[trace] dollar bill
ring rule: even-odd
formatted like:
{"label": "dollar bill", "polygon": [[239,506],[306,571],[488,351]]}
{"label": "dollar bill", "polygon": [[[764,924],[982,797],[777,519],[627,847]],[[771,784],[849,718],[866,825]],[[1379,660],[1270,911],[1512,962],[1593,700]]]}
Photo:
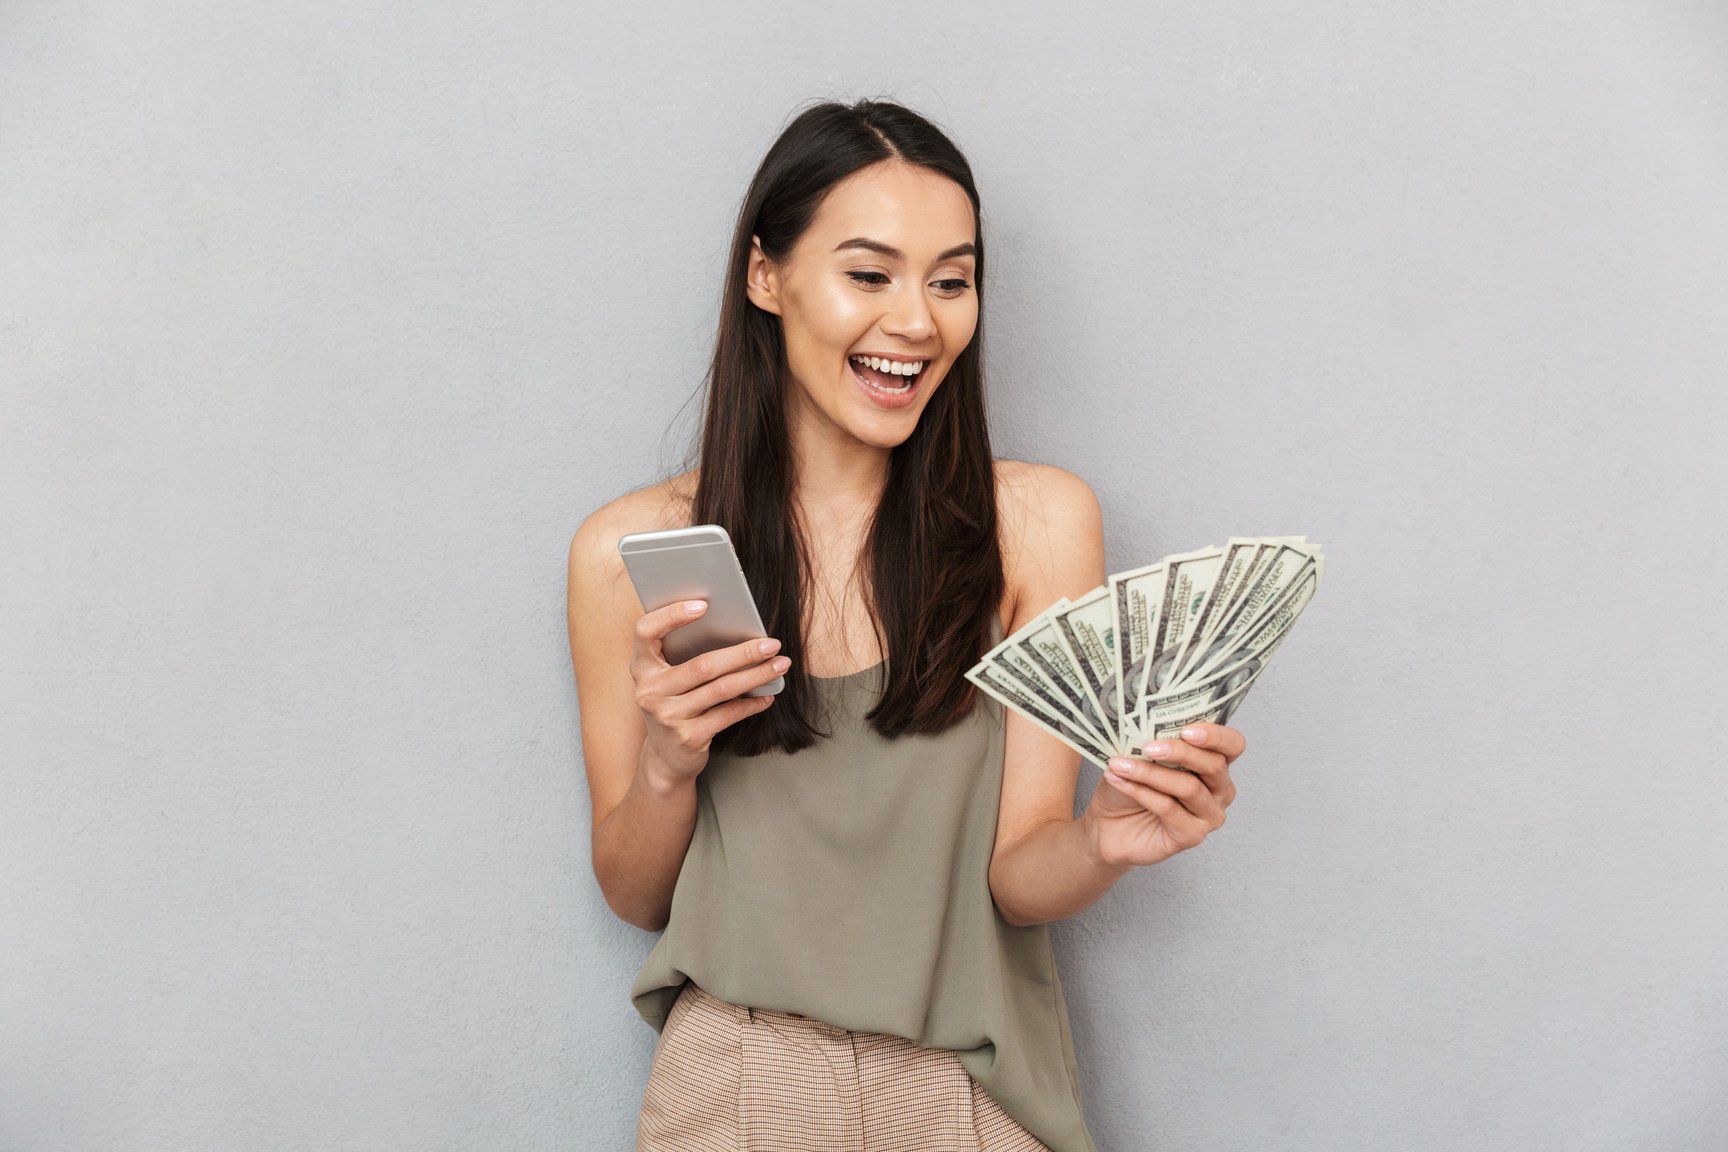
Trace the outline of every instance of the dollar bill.
{"label": "dollar bill", "polygon": [[1189,680],[1204,679],[1223,666],[1264,647],[1265,632],[1282,610],[1290,610],[1289,623],[1305,606],[1317,588],[1321,573],[1321,558],[1309,555],[1288,574],[1289,585],[1276,589],[1271,598],[1253,618],[1243,623],[1230,636],[1220,633],[1206,651],[1197,656]]}
{"label": "dollar bill", "polygon": [[1196,720],[1227,723],[1315,593],[1325,568],[1321,548],[1300,536],[1231,538],[1223,545],[1167,557],[1157,563],[1111,575],[1103,585],[1074,600],[1060,599],[991,649],[966,675],[988,696],[1021,713],[1085,758],[1100,762],[1114,755],[1133,755],[1147,739],[1169,737]]}
{"label": "dollar bill", "polygon": [[1228,608],[1223,619],[1203,646],[1190,661],[1184,678],[1202,677],[1241,644],[1243,640],[1270,607],[1278,603],[1314,561],[1315,551],[1312,546],[1285,542],[1277,544],[1268,549],[1245,578],[1243,591]]}
{"label": "dollar bill", "polygon": [[1057,718],[1044,712],[1038,702],[1000,674],[994,667],[980,665],[966,672],[967,678],[989,695],[1016,711],[1087,759],[1101,764],[1113,754],[1112,750],[1096,746],[1088,737]]}
{"label": "dollar bill", "polygon": [[1121,744],[1123,738],[1116,686],[1120,676],[1115,667],[1116,634],[1113,614],[1107,585],[1095,589],[1051,615],[1059,640],[1068,652],[1087,692],[1092,698],[1102,720],[1109,728],[1110,744],[1114,746]]}
{"label": "dollar bill", "polygon": [[985,658],[994,668],[1016,684],[1021,690],[1042,704],[1046,713],[1061,720],[1068,727],[1089,737],[1100,746],[1110,743],[1109,738],[1084,720],[1084,710],[1076,708],[1057,685],[1046,677],[1029,652],[1021,647],[1018,637],[1012,644],[1006,643]]}
{"label": "dollar bill", "polygon": [[1149,739],[1170,737],[1187,725],[1200,721],[1228,724],[1230,717],[1268,664],[1272,654],[1287,635],[1295,616],[1295,611],[1286,610],[1277,614],[1280,623],[1264,648],[1252,655],[1228,665],[1203,683],[1191,686],[1160,699],[1149,701],[1141,721]]}
{"label": "dollar bill", "polygon": [[1138,686],[1144,681],[1147,660],[1158,628],[1166,581],[1166,563],[1161,562],[1110,576],[1107,581],[1116,637],[1114,692],[1107,704],[1113,708],[1118,718],[1117,730],[1125,737],[1131,737],[1124,718],[1137,709],[1139,701]]}
{"label": "dollar bill", "polygon": [[1052,614],[1066,607],[1070,602],[1065,596],[1026,626],[1020,646],[1031,662],[1057,690],[1082,722],[1100,737],[1101,742],[1108,744],[1114,741],[1112,729],[1091,697],[1071,655],[1061,641]]}
{"label": "dollar bill", "polygon": [[1227,717],[1268,663],[1272,654],[1282,642],[1318,584],[1318,572],[1311,571],[1262,621],[1241,647],[1232,651],[1228,658],[1199,678],[1144,702],[1135,722],[1145,730],[1165,730],[1198,720],[1203,712],[1221,707]]}
{"label": "dollar bill", "polygon": [[1207,592],[1218,577],[1223,561],[1223,549],[1214,547],[1168,558],[1157,632],[1137,694],[1139,698],[1158,693],[1168,682],[1172,661],[1197,620]]}
{"label": "dollar bill", "polygon": [[1279,544],[1305,544],[1305,537],[1235,537],[1226,542],[1222,567],[1192,632],[1173,662],[1173,668],[1165,684],[1179,684],[1193,667],[1195,655],[1210,645],[1219,628],[1247,587],[1249,579],[1257,570],[1260,560]]}

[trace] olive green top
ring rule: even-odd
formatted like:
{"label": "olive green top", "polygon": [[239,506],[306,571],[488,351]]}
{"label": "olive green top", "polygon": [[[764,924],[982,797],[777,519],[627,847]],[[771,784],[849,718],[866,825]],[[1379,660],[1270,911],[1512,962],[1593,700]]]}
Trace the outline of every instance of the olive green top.
{"label": "olive green top", "polygon": [[801,1014],[838,1027],[897,1035],[925,1046],[954,1050],[967,1071],[1009,1115],[1055,1152],[1097,1152],[1086,1128],[1068,1018],[1047,926],[1012,927],[998,913],[987,883],[1002,780],[1005,717],[1001,705],[981,693],[967,718],[940,733],[883,739],[862,718],[882,692],[886,662],[848,676],[813,679],[819,726],[832,735],[792,755],[776,750],[749,758],[717,751],[697,779],[697,820],[675,889],[668,923],[633,983],[631,998],[645,1020],[660,1031],[686,979],[731,1003]]}

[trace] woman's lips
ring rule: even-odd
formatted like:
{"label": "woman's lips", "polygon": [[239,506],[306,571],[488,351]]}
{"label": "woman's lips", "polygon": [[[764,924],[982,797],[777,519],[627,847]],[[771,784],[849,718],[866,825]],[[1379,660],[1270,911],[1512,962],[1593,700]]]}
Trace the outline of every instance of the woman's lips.
{"label": "woman's lips", "polygon": [[859,372],[856,365],[849,358],[846,362],[849,373],[869,400],[877,406],[887,409],[899,409],[914,403],[918,394],[922,378],[929,370],[929,363],[915,376],[910,378],[911,386],[903,393],[898,394],[885,392],[877,387],[865,376]]}

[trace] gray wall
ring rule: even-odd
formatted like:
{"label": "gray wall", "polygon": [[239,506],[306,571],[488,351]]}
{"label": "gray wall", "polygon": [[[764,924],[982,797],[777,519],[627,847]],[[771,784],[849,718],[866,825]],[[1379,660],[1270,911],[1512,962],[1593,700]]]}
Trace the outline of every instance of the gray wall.
{"label": "gray wall", "polygon": [[1102,494],[1112,570],[1240,533],[1304,532],[1327,546],[1328,582],[1237,722],[1250,739],[1229,824],[1199,849],[1134,875],[1056,932],[1092,1123],[1106,1149],[1711,1149],[1728,1134],[1728,775],[1721,764],[1728,349],[1728,19],[1715,2],[1135,5],[1059,16],[1047,5],[704,6],[500,4],[15,4],[0,8],[0,785],[0,1150],[627,1148],[655,1040],[626,997],[651,937],[612,918],[595,887],[563,605],[565,545],[589,509],[677,463],[709,346],[731,217],[760,154],[805,98],[894,95],[939,120],[971,155],[987,209],[993,409],[1000,453],[1074,468]]}

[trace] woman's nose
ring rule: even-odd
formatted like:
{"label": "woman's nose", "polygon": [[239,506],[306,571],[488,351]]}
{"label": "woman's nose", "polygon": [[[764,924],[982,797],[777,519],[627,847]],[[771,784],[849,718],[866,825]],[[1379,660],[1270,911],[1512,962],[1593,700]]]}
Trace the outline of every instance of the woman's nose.
{"label": "woman's nose", "polygon": [[918,342],[930,333],[934,327],[928,302],[924,297],[920,285],[896,294],[882,325],[884,332],[904,336],[912,343]]}

